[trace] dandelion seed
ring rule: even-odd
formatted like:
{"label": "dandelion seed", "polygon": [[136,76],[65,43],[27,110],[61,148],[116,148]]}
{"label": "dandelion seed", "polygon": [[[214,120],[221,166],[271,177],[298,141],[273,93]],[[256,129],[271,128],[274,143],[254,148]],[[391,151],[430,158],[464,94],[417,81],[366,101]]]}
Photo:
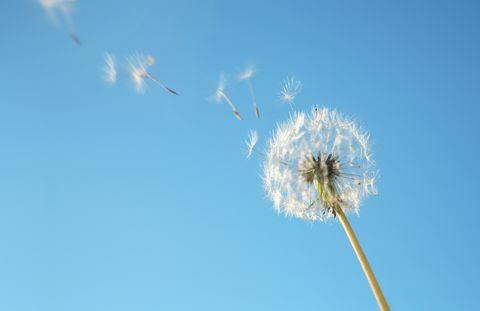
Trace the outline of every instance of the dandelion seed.
{"label": "dandelion seed", "polygon": [[293,104],[296,97],[301,91],[302,87],[302,83],[294,78],[295,77],[292,77],[285,79],[283,83],[282,90],[281,88],[279,99],[282,101],[287,103],[291,105]]}
{"label": "dandelion seed", "polygon": [[225,78],[223,74],[221,74],[220,77],[214,97],[215,101],[219,104],[223,99],[228,105],[231,109],[235,116],[238,120],[242,120],[241,116],[232,102],[225,92],[225,82],[226,84]]}
{"label": "dandelion seed", "polygon": [[175,95],[179,95],[176,91],[170,88],[165,85],[157,78],[148,71],[148,68],[155,64],[155,58],[149,54],[147,57],[141,54],[137,53],[126,58],[127,59],[128,70],[130,74],[132,81],[137,92],[141,94],[145,93],[147,85],[145,80],[149,79],[161,86],[166,91]]}
{"label": "dandelion seed", "polygon": [[249,158],[250,158],[258,141],[258,132],[255,130],[251,130],[248,134],[248,140],[245,141],[247,148],[246,157]]}
{"label": "dandelion seed", "polygon": [[77,34],[72,20],[70,16],[73,9],[73,5],[75,4],[76,0],[38,0],[39,4],[43,7],[49,16],[53,23],[57,23],[57,12],[62,16],[68,28],[70,36],[77,45],[81,46],[81,42]]}
{"label": "dandelion seed", "polygon": [[116,61],[114,56],[109,53],[106,53],[104,57],[105,65],[104,63],[103,72],[103,80],[108,83],[111,84],[115,84],[117,75],[116,65]]}
{"label": "dandelion seed", "polygon": [[[370,157],[365,156],[370,154],[369,146],[366,137],[353,122],[345,118],[336,112],[322,108],[313,110],[309,116],[303,113],[295,114],[289,122],[279,125],[274,135],[270,140],[264,168],[264,180],[268,196],[278,203],[276,207],[277,211],[308,220],[323,220],[335,216],[337,208],[342,208],[346,210],[358,211],[361,199],[368,195],[375,193],[373,163]],[[273,190],[280,192],[282,196],[280,201],[277,193],[273,194]]]}
{"label": "dandelion seed", "polygon": [[252,99],[254,112],[256,116],[256,118],[260,118],[260,114],[258,106],[256,101],[252,83],[250,79],[254,75],[255,71],[255,69],[253,65],[251,65],[246,68],[239,76],[239,80],[243,81],[244,80],[245,80],[248,86],[250,94]]}
{"label": "dandelion seed", "polygon": [[152,65],[142,54],[137,54],[127,57],[128,70],[130,74],[135,90],[139,93],[143,94],[145,91],[147,86],[145,80],[148,76],[147,68]]}

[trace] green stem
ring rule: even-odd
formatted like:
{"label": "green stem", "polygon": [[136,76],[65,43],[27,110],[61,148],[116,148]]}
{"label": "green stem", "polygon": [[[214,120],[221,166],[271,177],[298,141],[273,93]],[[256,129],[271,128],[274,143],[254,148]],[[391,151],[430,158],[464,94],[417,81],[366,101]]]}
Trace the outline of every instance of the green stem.
{"label": "green stem", "polygon": [[342,225],[355,252],[365,274],[379,306],[380,310],[385,311],[390,310],[389,306],[383,294],[379,284],[367,259],[353,230],[346,216],[341,207],[336,208],[336,213]]}
{"label": "green stem", "polygon": [[376,299],[381,311],[389,311],[390,309],[388,304],[383,294],[379,284],[367,259],[355,234],[345,214],[339,204],[335,202],[336,193],[330,193],[330,191],[326,191],[321,183],[315,181],[315,185],[319,196],[319,199],[325,201],[328,205],[333,206],[335,213],[338,217],[359,261]]}

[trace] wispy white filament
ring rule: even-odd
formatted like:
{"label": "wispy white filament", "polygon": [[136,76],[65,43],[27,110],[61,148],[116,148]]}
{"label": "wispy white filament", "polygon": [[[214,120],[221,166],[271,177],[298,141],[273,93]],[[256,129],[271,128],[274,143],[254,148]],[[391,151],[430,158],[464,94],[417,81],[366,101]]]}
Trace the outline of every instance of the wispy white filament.
{"label": "wispy white filament", "polygon": [[338,200],[344,210],[358,212],[361,200],[368,195],[376,194],[375,182],[376,176],[368,142],[368,135],[360,130],[352,120],[344,117],[335,111],[330,111],[326,108],[314,108],[310,114],[300,113],[294,114],[289,121],[279,124],[268,144],[263,170],[264,188],[269,198],[273,201],[274,207],[277,211],[285,214],[309,220],[324,220],[335,215],[324,201],[318,199],[317,189],[314,184],[306,182],[299,172],[303,161],[314,156],[331,154],[338,158],[342,174],[338,179]]}
{"label": "wispy white filament", "polygon": [[251,78],[254,75],[255,71],[256,71],[254,66],[253,65],[249,65],[251,66],[246,67],[244,71],[240,73],[239,77],[239,80],[247,80]]}
{"label": "wispy white filament", "polygon": [[228,105],[231,109],[237,119],[240,120],[242,119],[238,111],[230,99],[226,94],[224,90],[225,90],[225,85],[226,81],[225,80],[225,76],[221,73],[219,80],[215,94],[214,98],[217,103],[220,103],[223,99]]}
{"label": "wispy white filament", "polygon": [[247,158],[250,158],[253,152],[258,141],[258,132],[255,130],[250,130],[248,134],[248,138],[245,142],[247,146],[247,150],[246,155]]}
{"label": "wispy white filament", "polygon": [[175,95],[179,95],[176,91],[162,83],[159,79],[152,74],[148,70],[156,61],[154,57],[149,54],[146,58],[143,54],[137,53],[127,57],[127,62],[128,70],[130,74],[132,81],[136,91],[141,94],[145,93],[146,87],[146,79],[149,79],[154,82],[161,86],[164,90]]}
{"label": "wispy white filament", "polygon": [[286,78],[283,83],[279,98],[282,101],[287,103],[291,105],[293,104],[296,97],[301,91],[302,87],[302,83],[294,78],[295,77],[289,77],[291,78]]}
{"label": "wispy white filament", "polygon": [[38,0],[39,4],[43,7],[49,16],[52,21],[56,23],[58,19],[57,18],[57,12],[62,16],[64,20],[67,25],[71,38],[79,45],[81,45],[80,39],[76,33],[73,22],[70,16],[73,9],[73,5],[75,4],[76,0]]}
{"label": "wispy white filament", "polygon": [[141,94],[145,93],[147,85],[145,79],[149,77],[148,68],[154,64],[155,60],[153,57],[149,56],[145,57],[143,54],[137,53],[127,57],[127,61],[128,71],[130,75],[133,84],[136,91]]}
{"label": "wispy white filament", "polygon": [[104,57],[105,65],[104,63],[103,72],[103,80],[108,83],[111,84],[115,84],[117,76],[116,63],[115,56],[109,53],[106,53]]}
{"label": "wispy white filament", "polygon": [[73,8],[73,6],[75,2],[74,0],[38,0],[39,4],[44,8],[49,16],[53,22],[57,22],[57,11],[64,15],[64,17],[69,16]]}
{"label": "wispy white filament", "polygon": [[259,118],[260,114],[258,106],[256,101],[252,83],[250,79],[252,79],[251,78],[255,72],[255,67],[252,65],[246,68],[239,76],[239,80],[246,80],[250,95],[252,99],[253,106],[256,117]]}

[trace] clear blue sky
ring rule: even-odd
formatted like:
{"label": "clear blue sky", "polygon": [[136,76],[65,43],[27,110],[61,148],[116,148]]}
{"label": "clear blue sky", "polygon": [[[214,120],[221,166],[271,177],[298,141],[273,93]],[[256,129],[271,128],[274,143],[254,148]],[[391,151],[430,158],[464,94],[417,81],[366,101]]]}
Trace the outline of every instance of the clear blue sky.
{"label": "clear blue sky", "polygon": [[[133,1],[78,1],[72,16],[84,47],[77,47],[62,27],[53,25],[36,1],[0,1],[1,74],[0,82],[0,310],[375,310],[376,302],[339,222],[312,223],[277,215],[263,193],[260,177],[261,158],[245,161],[242,150],[247,131],[256,127],[264,140],[278,122],[288,117],[289,108],[276,99],[282,80],[290,74],[303,81],[304,88],[295,105],[298,110],[308,110],[313,105],[325,105],[357,118],[370,131],[380,175],[379,196],[364,201],[360,216],[350,218],[393,310],[471,310],[480,308],[478,297],[480,278],[479,180],[480,35],[480,6],[477,1]],[[152,71],[181,93],[177,98],[151,85],[144,96],[136,94],[124,75],[114,87],[105,85],[99,75],[106,50],[120,58],[132,52],[152,53],[158,59]],[[238,123],[226,106],[207,101],[222,70],[232,77],[250,61],[260,69],[253,81],[263,118],[254,120],[246,86],[231,79],[227,91],[246,119]]]}

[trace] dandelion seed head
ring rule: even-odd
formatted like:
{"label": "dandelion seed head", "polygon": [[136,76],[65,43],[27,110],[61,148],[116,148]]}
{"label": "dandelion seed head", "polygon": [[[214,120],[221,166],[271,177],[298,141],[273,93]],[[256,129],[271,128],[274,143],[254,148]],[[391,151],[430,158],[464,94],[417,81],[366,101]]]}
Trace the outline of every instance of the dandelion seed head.
{"label": "dandelion seed head", "polygon": [[106,53],[104,57],[105,65],[104,63],[103,72],[103,77],[104,81],[110,84],[114,84],[116,81],[117,73],[115,56],[109,53]]}
{"label": "dandelion seed head", "polygon": [[245,142],[247,146],[247,150],[246,155],[247,158],[250,158],[258,141],[259,135],[258,137],[258,132],[255,130],[250,130],[248,134],[248,138]]}
{"label": "dandelion seed head", "polygon": [[238,79],[241,80],[245,80],[249,79],[253,76],[256,71],[255,67],[252,65],[248,65],[250,66],[246,67],[244,71],[240,73]]}
{"label": "dandelion seed head", "polygon": [[325,220],[336,215],[335,210],[340,207],[346,211],[358,212],[362,199],[369,195],[378,194],[375,186],[376,175],[368,141],[368,136],[351,120],[336,112],[323,108],[315,108],[309,114],[301,113],[294,114],[289,121],[278,125],[267,146],[267,151],[263,168],[263,179],[265,191],[274,204],[274,208],[280,213],[308,220]]}
{"label": "dandelion seed head", "polygon": [[295,79],[294,77],[291,77],[284,80],[282,88],[280,92],[279,98],[280,100],[289,104],[293,104],[296,97],[301,91],[302,87],[302,83],[300,81]]}

